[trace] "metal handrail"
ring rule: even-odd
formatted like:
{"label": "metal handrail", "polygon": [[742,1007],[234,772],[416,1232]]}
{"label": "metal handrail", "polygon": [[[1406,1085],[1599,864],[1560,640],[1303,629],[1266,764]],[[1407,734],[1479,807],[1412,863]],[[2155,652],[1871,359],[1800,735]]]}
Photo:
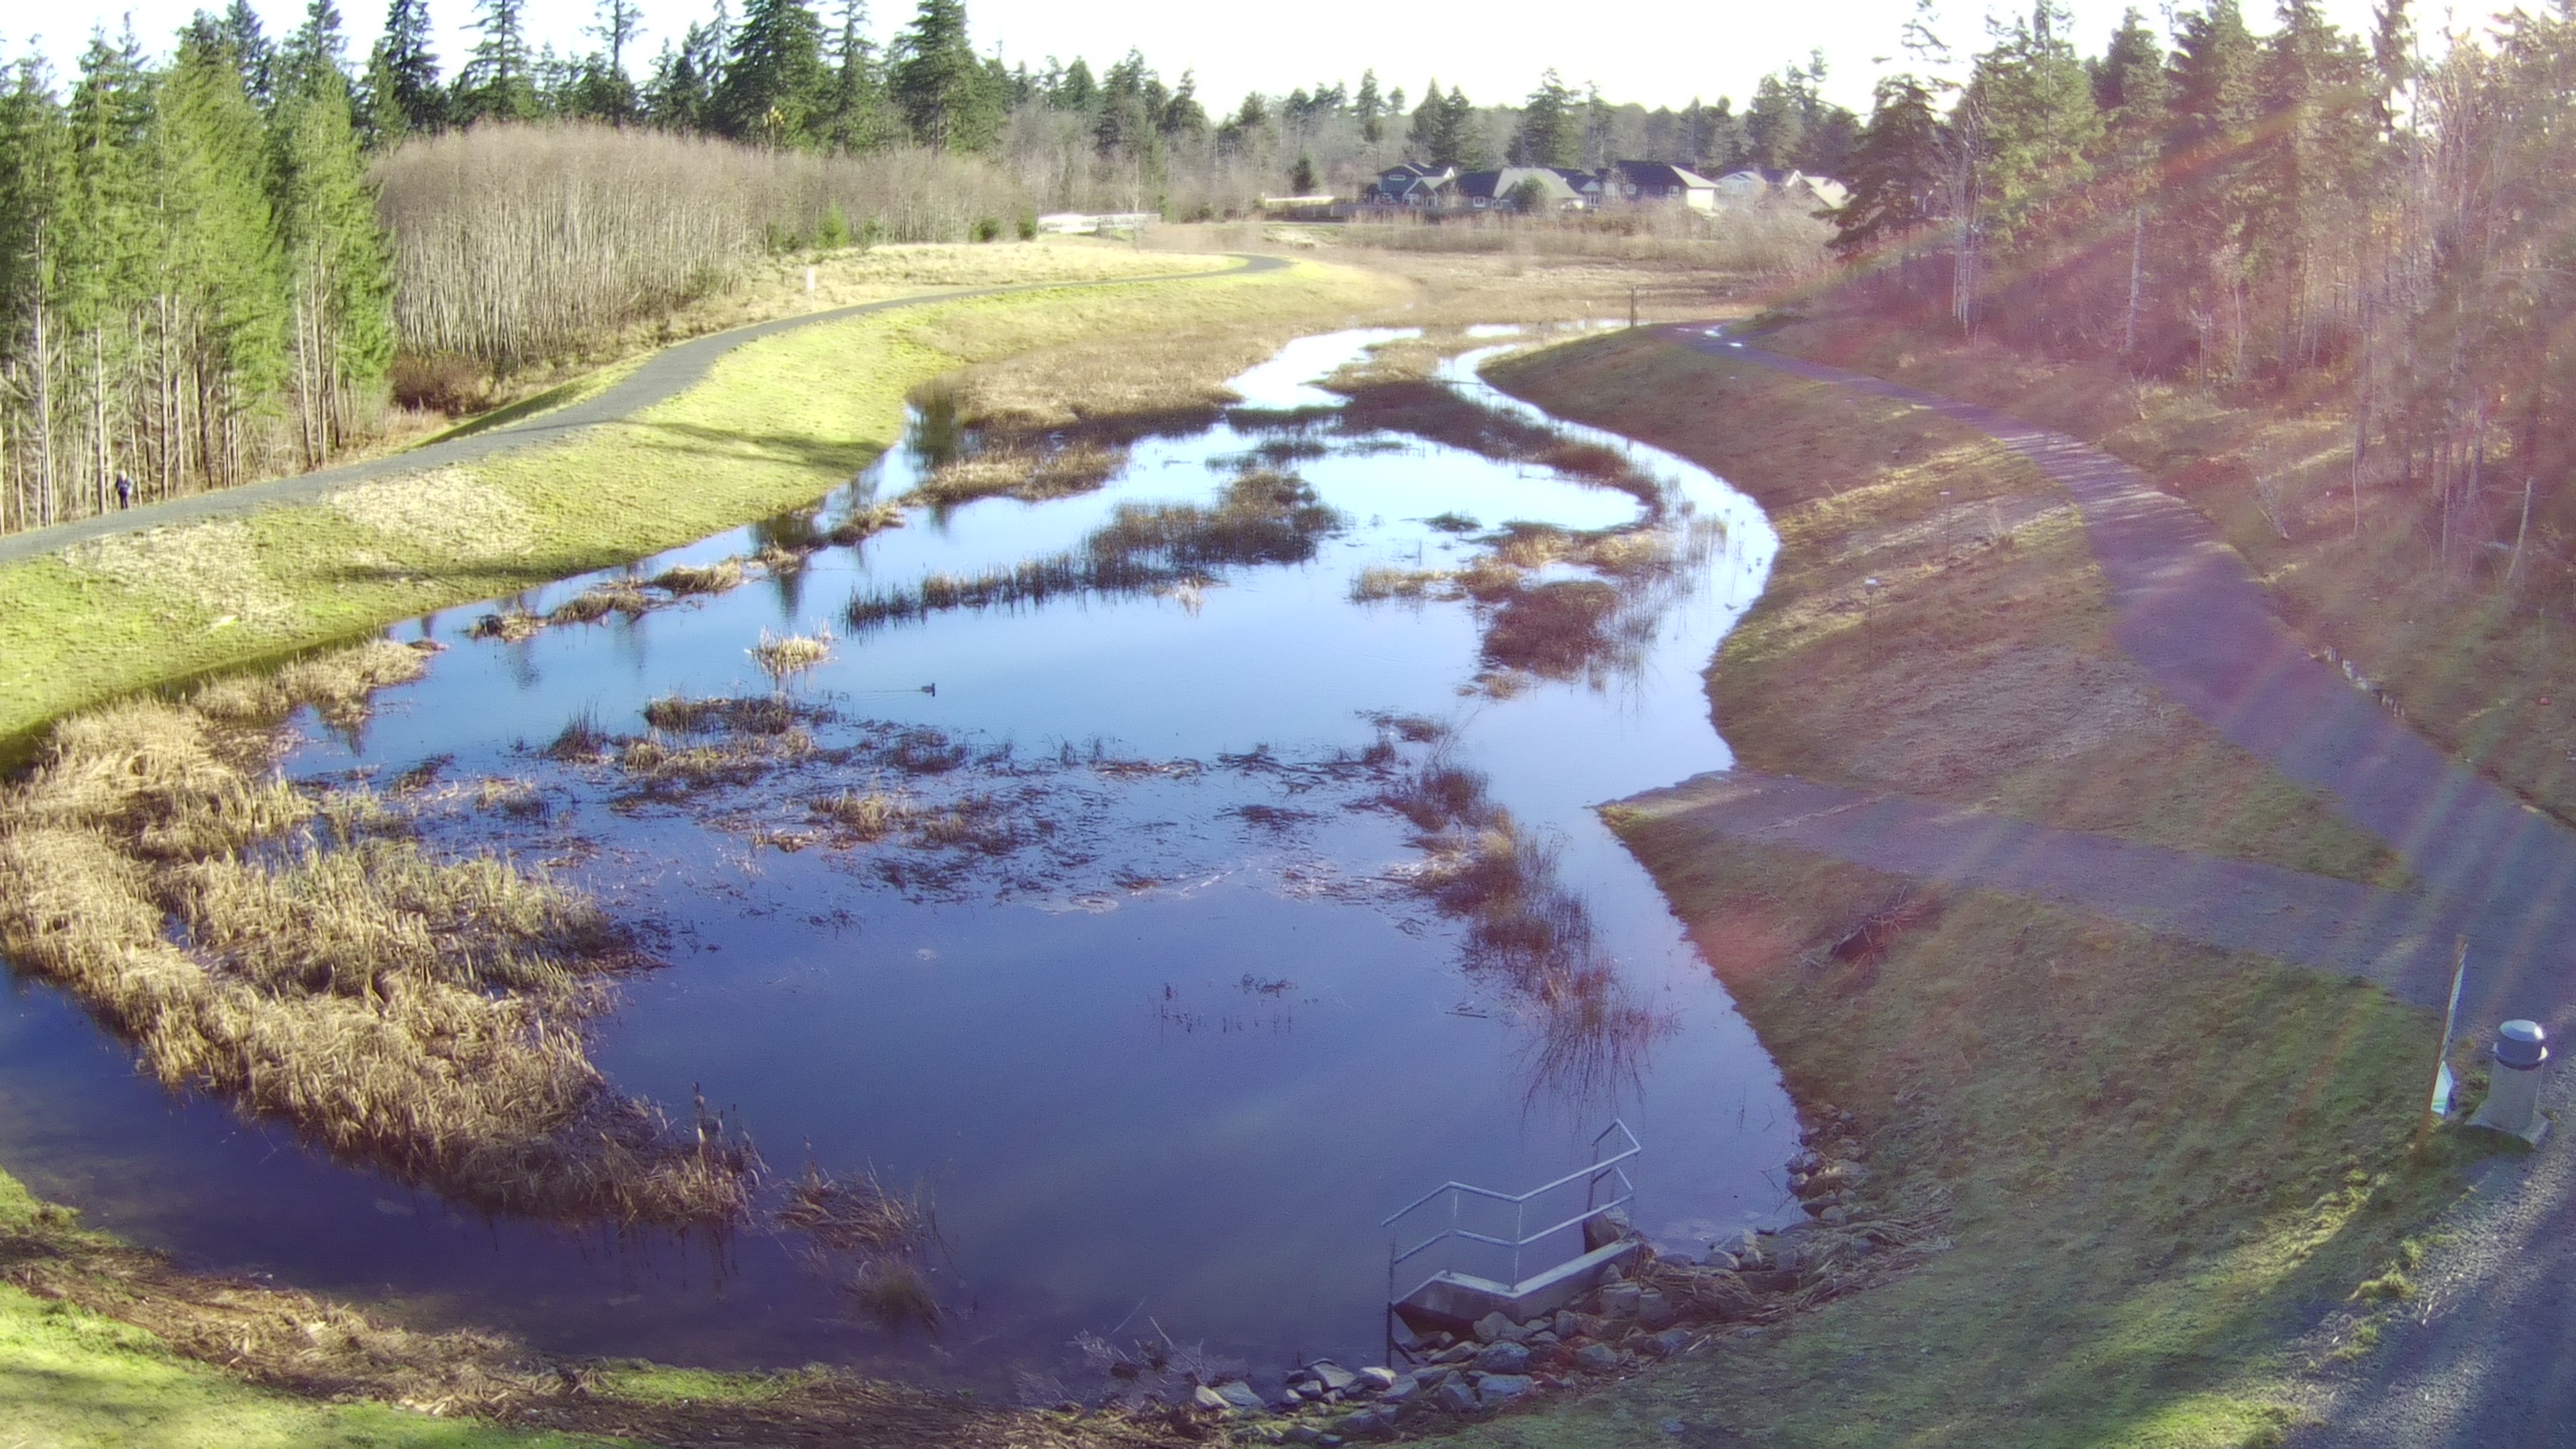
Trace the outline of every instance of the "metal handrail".
{"label": "metal handrail", "polygon": [[[1412,1213],[1446,1196],[1451,1204],[1451,1220],[1447,1227],[1411,1247],[1400,1250],[1391,1237],[1389,1268],[1390,1302],[1399,1301],[1394,1289],[1396,1267],[1435,1245],[1462,1240],[1510,1250],[1514,1285],[1521,1281],[1521,1250],[1553,1235],[1584,1224],[1634,1201],[1635,1186],[1622,1165],[1642,1154],[1642,1145],[1622,1119],[1616,1119],[1591,1140],[1596,1159],[1588,1166],[1516,1195],[1454,1181],[1442,1185],[1383,1220],[1381,1226],[1391,1229]],[[1526,1205],[1543,1195],[1581,1181],[1587,1184],[1587,1209],[1533,1233],[1526,1231]],[[1504,1238],[1466,1228],[1458,1220],[1460,1198],[1471,1197],[1509,1205],[1515,1209],[1515,1238]],[[1619,1193],[1608,1202],[1594,1201],[1605,1177],[1615,1180]],[[1607,1158],[1597,1157],[1602,1145],[1616,1134],[1626,1145]]]}

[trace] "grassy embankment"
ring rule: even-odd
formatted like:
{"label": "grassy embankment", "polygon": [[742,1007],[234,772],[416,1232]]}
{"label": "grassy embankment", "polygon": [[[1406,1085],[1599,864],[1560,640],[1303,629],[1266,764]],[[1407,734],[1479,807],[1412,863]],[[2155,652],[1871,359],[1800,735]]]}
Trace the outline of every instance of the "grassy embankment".
{"label": "grassy embankment", "polygon": [[1263,326],[1317,326],[1402,299],[1395,282],[1304,263],[1286,272],[972,300],[818,326],[754,343],[722,360],[704,385],[623,423],[468,466],[350,486],[322,503],[124,537],[0,569],[0,739],[18,738],[85,704],[210,669],[256,660],[457,603],[507,594],[563,575],[615,564],[809,501],[863,465],[898,434],[905,395],[924,380],[972,363],[1138,333],[1186,338]]}
{"label": "grassy embankment", "polygon": [[1497,368],[1496,380],[1584,419],[1708,463],[1761,501],[1783,539],[1762,603],[1730,639],[1710,684],[1720,729],[1745,765],[1771,772],[1871,786],[2169,846],[2372,880],[2395,870],[2388,850],[2307,792],[2164,697],[2116,644],[2102,579],[2065,492],[1989,437],[1918,410],[1650,340],[1622,336],[1555,350]]}
{"label": "grassy embankment", "polygon": [[[2373,989],[2167,938],[2019,897],[1923,887],[1804,854],[1725,840],[1651,801],[1611,812],[1770,1048],[1802,1105],[1855,1112],[1871,1149],[1865,1198],[1889,1203],[1947,1196],[1952,1247],[1896,1280],[1759,1335],[1723,1337],[1620,1388],[1462,1432],[1462,1441],[1544,1447],[1638,1442],[1678,1418],[1681,1443],[2220,1446],[2269,1443],[2299,1412],[2291,1378],[2308,1353],[2352,1352],[2375,1336],[2374,1303],[2406,1293],[2407,1234],[2456,1192],[2460,1142],[2445,1134],[2420,1158],[2407,1151],[2432,1023]],[[2063,766],[1968,689],[1955,736],[1909,710],[1912,691],[1962,678],[2079,704],[2071,683],[2104,690],[2098,592],[2066,523],[2030,479],[1942,422],[1635,337],[1561,348],[1498,370],[1505,385],[1558,411],[1647,437],[1719,469],[1774,509],[1785,543],[1773,590],[1711,674],[1726,733],[1752,764],[1936,791],[2176,843],[2370,871],[2381,858],[2295,798],[2258,813],[2227,801],[2273,787],[2188,733],[2163,735],[2162,757],[2122,738],[2180,728],[2143,695],[2097,723],[2075,709],[2076,745],[2127,770],[2145,808],[2065,788]],[[1889,597],[1861,609],[1833,607],[1873,572]],[[1975,742],[1991,732],[2004,765],[1979,776]],[[1780,693],[1795,714],[1754,697],[1754,681]]]}
{"label": "grassy embankment", "polygon": [[2135,466],[2200,509],[2249,562],[2289,624],[2313,649],[2350,662],[2418,731],[2558,818],[2576,823],[2576,640],[2563,599],[2572,577],[2564,565],[2536,555],[2526,561],[2519,602],[2498,583],[2505,558],[2482,556],[2447,572],[2437,564],[2439,520],[2413,489],[2366,483],[2357,509],[2351,486],[2352,421],[2343,400],[2231,401],[2194,386],[2133,380],[2114,367],[2038,361],[1993,344],[1928,336],[1829,303],[1768,333],[1765,346],[1997,407],[2086,440]]}
{"label": "grassy embankment", "polygon": [[32,1199],[16,1181],[0,1173],[0,1445],[21,1449],[555,1449],[616,1444],[857,1443],[900,1449],[1101,1449],[1151,1442],[1151,1430],[1112,1419],[1077,1422],[819,1370],[766,1374],[721,1374],[640,1364],[552,1361],[508,1339],[471,1331],[416,1333],[308,1294],[178,1271],[161,1258],[80,1228],[71,1212]]}

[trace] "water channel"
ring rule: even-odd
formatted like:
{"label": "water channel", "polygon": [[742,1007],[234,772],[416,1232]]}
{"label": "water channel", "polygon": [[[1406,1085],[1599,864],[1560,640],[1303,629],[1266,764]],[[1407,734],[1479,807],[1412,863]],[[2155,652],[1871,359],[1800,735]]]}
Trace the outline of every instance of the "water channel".
{"label": "water channel", "polygon": [[[1684,460],[1551,420],[1480,382],[1470,353],[1442,375],[1473,402],[1621,452],[1663,495],[1650,521],[1684,566],[1620,591],[1603,631],[1616,647],[1551,670],[1498,666],[1494,604],[1441,594],[1366,598],[1365,574],[1466,568],[1508,520],[1599,531],[1637,522],[1640,499],[1577,477],[1335,422],[1339,398],[1312,385],[1393,333],[1305,338],[1237,382],[1254,415],[1188,437],[1145,440],[1105,489],[1035,505],[1001,497],[948,508],[683,606],[505,641],[469,637],[473,608],[395,630],[448,644],[422,681],[387,692],[362,736],[338,737],[309,720],[287,767],[302,778],[388,780],[435,760],[441,780],[508,779],[523,807],[432,815],[432,838],[547,861],[652,930],[664,967],[627,980],[593,1055],[620,1088],[682,1111],[697,1091],[758,1141],[775,1172],[870,1169],[936,1203],[937,1332],[858,1314],[794,1233],[752,1227],[718,1243],[484,1219],[310,1152],[214,1103],[169,1100],[63,997],[21,981],[0,1005],[0,1161],[102,1226],[200,1263],[393,1305],[415,1322],[504,1327],[551,1349],[731,1366],[834,1360],[919,1378],[979,1381],[1062,1371],[1074,1334],[1156,1332],[1257,1364],[1378,1361],[1389,1242],[1379,1219],[1447,1178],[1515,1190],[1584,1164],[1590,1138],[1616,1117],[1638,1134],[1636,1223],[1669,1248],[1792,1217],[1778,1177],[1796,1128],[1776,1071],[1645,875],[1594,815],[1595,804],[1729,763],[1698,674],[1766,578],[1775,536],[1751,502]],[[1380,803],[1391,781],[1438,765],[1474,771],[1585,913],[1615,999],[1573,1022],[1479,958],[1475,920],[1425,896],[1417,827]],[[1211,567],[1205,580],[907,614],[849,607],[1075,549],[1133,505],[1205,501],[1261,465],[1301,478],[1331,515],[1302,559]],[[646,797],[541,752],[577,716],[630,735],[658,697],[767,694],[747,651],[762,635],[837,633],[830,661],[790,684],[822,741],[872,741],[876,752],[683,799]],[[851,787],[973,803],[987,827],[965,843],[848,845],[794,832],[816,792]],[[935,458],[917,437],[827,500],[815,515],[711,538],[632,571],[732,557],[909,489]],[[1525,574],[1527,587],[1595,580],[1600,570],[1559,560]],[[600,580],[566,579],[518,602],[540,613]]]}

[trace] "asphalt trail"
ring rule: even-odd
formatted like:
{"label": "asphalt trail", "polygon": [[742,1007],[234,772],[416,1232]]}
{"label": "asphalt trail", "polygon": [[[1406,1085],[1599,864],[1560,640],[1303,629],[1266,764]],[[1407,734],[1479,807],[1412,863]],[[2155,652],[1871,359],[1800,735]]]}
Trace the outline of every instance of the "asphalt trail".
{"label": "asphalt trail", "polygon": [[347,484],[480,461],[498,454],[558,441],[595,426],[618,422],[675,397],[702,382],[719,359],[745,344],[796,329],[896,310],[997,296],[1254,275],[1285,269],[1285,258],[1246,254],[1236,268],[1073,282],[1045,282],[960,290],[886,300],[762,322],[677,343],[652,355],[632,374],[593,397],[553,411],[471,435],[360,462],[174,499],[0,538],[0,565],[27,560],[100,538],[245,514],[265,507],[312,502]]}
{"label": "asphalt trail", "polygon": [[[1748,839],[1768,836],[1882,868],[2051,896],[2187,936],[2371,977],[2407,1000],[2437,1006],[2447,989],[2447,939],[2464,934],[2472,945],[2461,1023],[2484,1039],[2501,1019],[2536,1018],[2563,1043],[2576,1014],[2576,834],[2428,743],[2291,638],[2244,561],[2202,516],[2125,464],[2075,439],[1985,407],[1761,349],[1696,328],[1668,333],[1696,349],[1925,408],[1995,436],[2070,491],[2109,585],[2119,641],[2178,703],[2291,778],[2327,792],[2347,818],[2387,840],[2419,883],[2405,895],[2245,863],[2210,860],[1929,805],[1747,775],[1735,786],[1712,776],[1637,801]],[[2534,1155],[2492,1161],[2443,1225],[2452,1244],[2429,1261],[2409,1323],[2349,1370],[2317,1375],[2322,1419],[2293,1436],[2305,1445],[2576,1447],[2576,1116]],[[2576,1083],[2562,1073],[2547,1100],[2576,1107]]]}

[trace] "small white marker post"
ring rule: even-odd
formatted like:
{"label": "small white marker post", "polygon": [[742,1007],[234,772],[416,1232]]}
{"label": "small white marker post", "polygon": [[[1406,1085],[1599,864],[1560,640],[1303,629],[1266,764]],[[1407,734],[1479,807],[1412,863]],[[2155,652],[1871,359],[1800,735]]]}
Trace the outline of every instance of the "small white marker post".
{"label": "small white marker post", "polygon": [[2436,1119],[2446,1118],[2450,1113],[2456,1086],[2455,1079],[2447,1060],[2448,1046],[2455,1036],[2457,1013],[2464,983],[2467,944],[2464,937],[2458,940],[2455,955],[2455,967],[2449,992],[2444,1027],[2437,1053],[2437,1066],[2430,1102],[2430,1115]]}

